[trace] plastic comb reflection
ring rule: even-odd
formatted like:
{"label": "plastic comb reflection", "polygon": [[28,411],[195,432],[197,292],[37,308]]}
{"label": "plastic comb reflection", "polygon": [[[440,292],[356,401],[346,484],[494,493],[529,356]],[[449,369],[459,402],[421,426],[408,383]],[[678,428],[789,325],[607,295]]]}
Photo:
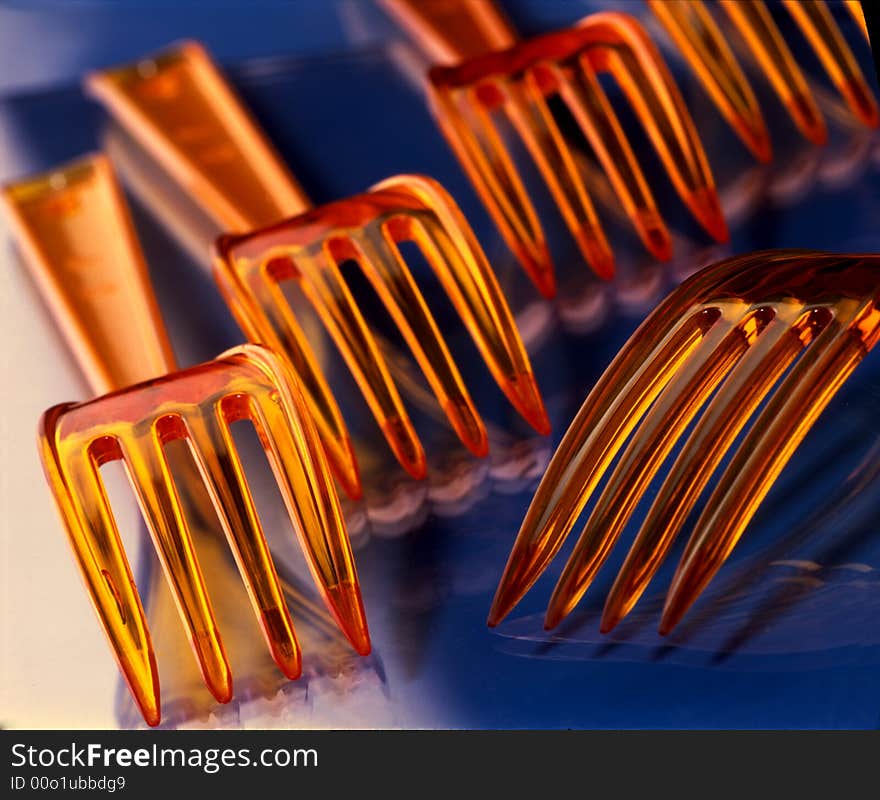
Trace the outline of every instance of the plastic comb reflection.
{"label": "plastic comb reflection", "polygon": [[[713,101],[738,135],[759,160],[768,161],[772,156],[771,142],[760,107],[750,84],[718,25],[703,0],[679,0],[672,2],[649,0],[649,5],[679,47]],[[718,4],[726,13],[802,134],[814,144],[825,144],[828,136],[826,122],[813,93],[766,4],[760,1],[744,3],[722,0]],[[872,92],[826,3],[821,1],[784,0],[784,5],[820,60],[826,72],[856,118],[871,128],[880,125],[880,112]],[[867,29],[859,2],[849,2],[847,6],[867,37]]]}
{"label": "plastic comb reflection", "polygon": [[[360,496],[360,479],[348,432],[309,342],[278,284],[295,279],[335,341],[397,459],[412,476],[421,477],[427,472],[424,452],[372,332],[339,269],[344,261],[354,261],[363,269],[419,363],[460,439],[476,455],[486,455],[486,431],[427,305],[401,254],[400,242],[414,242],[438,276],[503,391],[523,416],[540,432],[548,432],[549,423],[512,315],[477,241],[454,202],[437,183],[419,176],[400,176],[383,182],[368,194],[331,204],[280,224],[280,214],[264,214],[261,225],[251,224],[258,216],[249,212],[250,193],[270,177],[282,181],[286,173],[275,157],[254,162],[251,189],[239,193],[204,154],[221,146],[241,160],[252,156],[229,132],[252,124],[228,88],[221,93],[215,84],[222,80],[203,49],[191,43],[137,65],[91,76],[88,85],[142,144],[220,224],[237,231],[278,223],[236,243],[236,255],[229,254],[232,240],[224,240],[217,278],[228,304],[248,338],[269,343],[288,358],[300,378],[334,470],[351,497]],[[186,75],[186,97],[205,109],[198,146],[193,147],[182,96],[155,88],[181,73]],[[211,190],[185,179],[195,171]],[[224,204],[213,201],[218,194],[225,198]]]}
{"label": "plastic comb reflection", "polygon": [[496,625],[518,602],[553,559],[613,460],[620,455],[554,590],[544,624],[552,629],[576,606],[608,556],[639,501],[688,427],[695,424],[657,494],[606,603],[601,628],[607,632],[633,607],[662,562],[727,450],[764,403],[705,505],[673,579],[659,627],[664,634],[673,628],[730,554],[767,492],[826,405],[880,336],[880,258],[868,255],[841,256],[801,251],[765,251],[723,261],[702,270],[675,290],[644,322],[599,380],[565,435],[533,499],[495,595],[489,622]]}
{"label": "plastic comb reflection", "polygon": [[[312,572],[327,605],[358,653],[369,653],[369,637],[347,533],[327,463],[297,383],[285,364],[264,347],[248,345],[233,349],[217,360],[163,377],[154,376],[174,366],[141,257],[119,190],[105,159],[93,157],[4,189],[3,199],[19,241],[75,351],[98,391],[125,377],[144,381],[86,403],[57,406],[45,413],[41,427],[41,456],[88,590],[137,704],[149,725],[159,724],[159,685],[150,634],[99,469],[109,461],[123,460],[205,682],[218,701],[227,702],[233,692],[231,675],[193,543],[191,525],[224,530],[272,657],[289,679],[300,675],[300,650],[278,578],[229,427],[236,421],[250,420],[258,432]],[[125,350],[129,327],[142,346]],[[187,452],[172,448],[177,439],[186,441]],[[119,341],[106,334],[120,324]],[[196,520],[189,519],[183,508],[196,510]],[[196,499],[207,496],[208,511]],[[124,310],[125,321],[113,315]]]}
{"label": "plastic comb reflection", "polygon": [[515,161],[501,135],[498,123],[509,124],[521,139],[547,185],[583,255],[598,275],[609,279],[614,273],[614,257],[578,162],[577,148],[553,111],[553,102],[563,102],[590,146],[646,249],[662,261],[671,257],[671,239],[646,178],[598,77],[608,72],[616,79],[649,137],[678,194],[702,226],[720,242],[729,236],[703,147],[679,91],[657,49],[637,20],[626,14],[605,12],[591,15],[572,28],[531,38],[500,52],[477,56],[457,65],[433,67],[429,77],[434,108],[441,127],[507,241],[539,289],[547,296],[555,294],[556,282],[544,232]]}

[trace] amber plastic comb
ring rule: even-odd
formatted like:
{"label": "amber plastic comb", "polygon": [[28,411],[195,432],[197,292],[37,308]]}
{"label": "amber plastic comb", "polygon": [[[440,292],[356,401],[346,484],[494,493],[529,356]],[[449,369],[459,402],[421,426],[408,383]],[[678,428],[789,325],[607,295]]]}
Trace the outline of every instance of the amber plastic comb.
{"label": "amber plastic comb", "polygon": [[655,257],[666,260],[671,256],[671,238],[640,165],[597,76],[607,72],[616,79],[648,135],[675,188],[701,225],[719,241],[727,240],[728,233],[704,150],[682,98],[659,52],[637,20],[625,13],[605,12],[590,15],[574,27],[525,40],[501,51],[477,56],[458,64],[434,67],[429,74],[431,98],[440,126],[508,243],[542,293],[551,297],[555,291],[554,272],[543,230],[519,172],[492,116],[503,117],[525,144],[588,263],[600,277],[612,277],[615,261],[572,144],[554,115],[549,101],[558,97],[568,108],[590,145],[641,240]]}
{"label": "amber plastic comb", "polygon": [[[740,138],[760,161],[769,161],[772,156],[771,142],[759,105],[751,86],[717,23],[702,0],[648,0],[649,4],[697,75],[712,100]],[[826,123],[809,85],[765,3],[761,1],[720,0],[716,5],[723,8],[798,128],[809,141],[820,145],[828,141]],[[827,4],[821,0],[782,0],[784,5],[812,47],[828,75],[856,117],[868,126],[877,127],[880,122],[880,112],[873,94]],[[846,5],[867,36],[867,28],[860,4],[852,1]]]}
{"label": "amber plastic comb", "polygon": [[[251,199],[266,187],[289,179],[276,155],[265,149],[239,185],[205,156],[205,150],[223,152],[219,163],[252,159],[253,141],[263,141],[238,102],[201,46],[186,42],[175,49],[135,65],[92,75],[86,84],[146,148],[223,225],[237,233],[260,227],[256,234],[221,241],[216,278],[246,337],[270,345],[286,355],[300,378],[332,464],[351,495],[361,493],[356,464],[344,423],[308,342],[278,284],[295,277],[340,350],[398,460],[415,478],[426,475],[426,457],[378,346],[340,272],[341,261],[355,259],[371,281],[417,359],[459,437],[474,454],[485,455],[488,446],[485,429],[425,301],[396,244],[415,241],[438,276],[505,393],[526,419],[543,434],[549,431],[549,423],[511,313],[474,234],[454,202],[436,182],[416,175],[390,178],[366,194],[323,206],[280,224],[281,205],[270,213],[251,213]],[[250,135],[233,138],[231,131],[245,131]],[[304,209],[305,199],[297,187],[296,196]],[[198,137],[189,131],[198,119]],[[200,181],[186,180],[196,172]]]}
{"label": "amber plastic comb", "polygon": [[400,330],[459,438],[476,456],[488,453],[487,432],[438,328],[397,246],[402,241],[416,242],[454,304],[495,379],[514,407],[540,432],[549,433],[549,424],[526,353],[498,284],[461,214],[441,186],[429,178],[409,175],[389,179],[365,194],[322,206],[285,222],[248,234],[221,237],[218,246],[217,277],[224,295],[250,340],[265,342],[289,354],[297,365],[300,355],[296,331],[277,282],[290,278],[297,279],[338,345],[400,463],[416,478],[425,475],[425,456],[383,357],[338,269],[345,260],[353,260],[361,267]]}
{"label": "amber plastic comb", "polygon": [[[184,515],[181,499],[197,493],[185,477],[201,476],[213,506],[212,518],[225,533],[273,658],[288,678],[300,675],[300,650],[284,596],[230,431],[232,422],[250,419],[260,436],[315,579],[331,612],[357,651],[365,655],[371,647],[347,533],[330,472],[298,384],[286,364],[263,346],[243,345],[216,360],[162,377],[174,364],[143,261],[119,188],[104,157],[94,156],[5,188],[0,196],[26,259],[96,391],[117,390],[89,402],[54,406],[41,421],[40,445],[44,467],[92,600],[130,689],[148,725],[159,724],[160,712],[158,676],[147,623],[100,475],[99,466],[114,459],[123,461],[207,686],[221,703],[231,699],[232,677],[192,541],[192,522]],[[186,440],[191,458],[184,464],[164,447],[176,438]]]}
{"label": "amber plastic comb", "polygon": [[534,496],[500,582],[489,617],[490,626],[499,623],[529,589],[557,553],[612,461],[620,456],[593,508],[549,602],[545,623],[551,629],[575,607],[597,573],[673,447],[695,419],[694,426],[659,489],[606,602],[600,629],[607,632],[631,609],[658,568],[719,463],[760,405],[764,403],[702,510],[670,587],[660,625],[661,634],[671,630],[729,555],[773,483],[828,402],[880,337],[880,255],[830,255],[806,251],[766,251],[725,260],[698,272],[678,288],[647,318],[598,381],[565,435]]}

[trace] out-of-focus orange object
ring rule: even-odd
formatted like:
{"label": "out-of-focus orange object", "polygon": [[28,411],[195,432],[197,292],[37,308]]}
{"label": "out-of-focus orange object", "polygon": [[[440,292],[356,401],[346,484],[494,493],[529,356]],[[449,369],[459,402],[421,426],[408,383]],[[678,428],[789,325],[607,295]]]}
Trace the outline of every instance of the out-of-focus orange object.
{"label": "out-of-focus orange object", "polygon": [[[419,176],[400,176],[386,181],[370,193],[324,206],[281,224],[295,203],[264,212],[252,201],[263,187],[290,179],[274,153],[253,161],[252,139],[263,141],[202,47],[186,43],[164,54],[91,76],[86,84],[147,150],[223,226],[242,234],[254,227],[266,228],[246,239],[249,258],[237,261],[226,239],[215,273],[226,300],[247,337],[274,347],[287,358],[298,375],[335,472],[350,494],[358,496],[360,485],[354,453],[341,415],[309,344],[278,283],[295,278],[339,348],[400,464],[415,478],[426,475],[425,454],[377,344],[338,268],[344,260],[355,260],[371,280],[417,359],[459,437],[473,453],[485,456],[488,446],[484,427],[426,303],[396,245],[403,241],[415,241],[437,274],[503,390],[527,420],[544,434],[550,427],[515,322],[479,244],[452,198],[435,182]],[[227,177],[228,162],[252,161],[241,191]],[[305,208],[305,197],[293,183],[287,193]],[[266,252],[257,251],[266,241],[273,243]],[[224,152],[224,158],[207,157],[213,151]],[[164,90],[166,82],[182,89]],[[232,133],[247,130],[247,138]]]}
{"label": "out-of-focus orange object", "polygon": [[660,624],[661,633],[670,632],[731,553],[771,486],[832,397],[880,338],[880,257],[873,255],[836,255],[806,251],[765,251],[729,259],[705,268],[675,290],[644,322],[601,377],[567,431],[532,500],[495,595],[488,624],[497,625],[521,599],[555,556],[614,459],[618,458],[550,599],[545,625],[551,629],[573,610],[598,572],[643,496],[679,439],[695,423],[659,490],[606,602],[600,629],[607,632],[633,607],[662,562],[721,460],[762,405],[703,509],[673,579]]}
{"label": "out-of-focus orange object", "polygon": [[[106,159],[96,155],[5,188],[0,196],[26,258],[96,391],[116,390],[86,403],[55,406],[44,414],[39,435],[43,465],[92,600],[137,704],[150,726],[161,721],[158,678],[147,622],[98,469],[110,460],[123,460],[207,687],[221,703],[230,700],[233,682],[192,541],[190,524],[180,499],[193,493],[192,482],[202,481],[231,548],[271,654],[286,677],[300,675],[300,652],[287,606],[230,431],[233,422],[250,419],[259,434],[316,581],[332,614],[358,652],[369,653],[369,636],[347,533],[328,465],[298,382],[284,361],[262,346],[243,345],[206,364],[162,376],[174,363],[124,202]],[[164,448],[178,438],[188,442],[186,465]]]}
{"label": "out-of-focus orange object", "polygon": [[[657,48],[635,18],[623,13],[603,12],[587,16],[577,26],[525,40],[500,51],[479,55],[457,64],[434,66],[429,75],[432,101],[440,126],[509,244],[540,291],[549,297],[555,293],[554,271],[542,227],[513,158],[502,137],[498,121],[509,123],[526,146],[588,263],[599,276],[609,279],[614,273],[614,257],[595,209],[577,156],[549,104],[555,97],[563,102],[586,137],[631,222],[648,250],[660,260],[671,256],[671,237],[639,163],[597,76],[607,71],[617,80],[648,135],[679,195],[703,227],[718,240],[727,240],[727,230],[703,147],[683,100]],[[430,50],[432,37],[422,34],[422,42]]]}
{"label": "out-of-focus orange object", "polygon": [[449,64],[497,50],[507,49],[516,43],[517,35],[499,6],[491,0],[380,0],[380,4],[395,17],[435,63]]}
{"label": "out-of-focus orange object", "polygon": [[126,127],[133,130],[165,168],[227,231],[247,231],[299,213],[311,206],[309,200],[201,45],[190,40],[157,55],[146,57],[132,64],[89,74],[84,82],[88,91],[113,111]]}
{"label": "out-of-focus orange object", "polygon": [[[650,6],[669,33],[722,113],[740,137],[760,160],[769,161],[772,156],[770,140],[759,106],[750,85],[718,26],[702,0],[648,0]],[[827,126],[812,91],[766,4],[761,1],[720,0],[718,5],[724,9],[797,126],[809,141],[821,145],[827,141]],[[872,92],[826,3],[821,0],[783,0],[783,4],[809,42],[830,78],[856,117],[871,128],[880,125],[880,112]],[[848,7],[867,37],[867,28],[859,2],[849,2]]]}
{"label": "out-of-focus orange object", "polygon": [[65,165],[49,173],[7,185],[0,196],[25,259],[95,394],[100,394],[166,374],[176,368],[174,356],[124,201],[107,158],[96,155]]}
{"label": "out-of-focus orange object", "polygon": [[866,40],[870,40],[867,23],[860,0],[844,0],[844,4],[863,32]]}

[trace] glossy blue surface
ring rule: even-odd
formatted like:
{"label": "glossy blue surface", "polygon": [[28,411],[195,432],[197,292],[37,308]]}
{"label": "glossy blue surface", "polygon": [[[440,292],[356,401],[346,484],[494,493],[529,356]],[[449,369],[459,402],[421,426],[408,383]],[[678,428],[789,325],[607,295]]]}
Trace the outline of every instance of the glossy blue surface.
{"label": "glossy blue surface", "polygon": [[[485,627],[488,604],[542,469],[589,389],[620,346],[664,294],[699,266],[729,254],[774,246],[880,253],[880,141],[835,111],[839,104],[820,75],[821,101],[834,121],[830,146],[816,150],[799,138],[757,76],[752,76],[772,129],[777,158],[769,168],[755,166],[682,64],[664,47],[708,149],[733,233],[729,245],[715,246],[691,223],[640,132],[621,114],[675,235],[675,259],[664,266],[651,261],[622,224],[608,224],[621,266],[616,282],[601,285],[579,258],[536,187],[560,273],[561,295],[554,302],[540,300],[509,254],[434,125],[399,35],[381,12],[362,2],[229,5],[209,18],[197,2],[146,11],[131,1],[122,10],[95,3],[74,21],[52,4],[28,13],[28,31],[48,26],[66,42],[76,37],[81,51],[61,75],[44,73],[52,89],[28,83],[26,68],[0,99],[0,133],[16,160],[10,175],[40,170],[106,142],[105,118],[75,87],[81,69],[131,59],[182,36],[202,36],[226,65],[237,88],[316,202],[352,194],[393,173],[424,172],[440,179],[465,209],[512,302],[552,418],[552,437],[536,438],[506,405],[446,301],[423,269],[418,276],[491,430],[492,455],[478,464],[453,439],[422,391],[406,396],[430,457],[431,479],[421,484],[408,480],[393,463],[332,348],[325,361],[365,466],[366,499],[348,508],[375,648],[374,657],[344,667],[352,676],[342,688],[321,681],[328,670],[305,648],[308,693],[262,675],[245,676],[235,703],[253,688],[289,705],[285,719],[329,726],[548,727],[880,727],[880,356],[870,356],[834,400],[772,491],[737,550],[678,631],[664,641],[654,631],[678,547],[628,621],[606,638],[597,633],[601,604],[647,504],[642,504],[611,558],[571,619],[550,635],[541,626],[543,611],[570,544],[507,620],[495,631]],[[177,351],[185,365],[210,357],[240,338],[209,278],[168,234],[131,185],[137,223]],[[573,21],[597,4],[517,2],[508,9],[524,33]],[[394,346],[394,335],[363,282],[352,276],[359,299]],[[358,711],[337,711],[340,694],[361,692],[378,687]],[[869,52],[848,19],[840,20],[869,70]],[[120,694],[120,721],[135,724],[126,696]],[[163,676],[164,694],[174,708],[173,677]],[[624,4],[650,22],[641,3]],[[183,712],[167,715],[170,725],[186,721]],[[242,724],[233,712],[224,722]]]}

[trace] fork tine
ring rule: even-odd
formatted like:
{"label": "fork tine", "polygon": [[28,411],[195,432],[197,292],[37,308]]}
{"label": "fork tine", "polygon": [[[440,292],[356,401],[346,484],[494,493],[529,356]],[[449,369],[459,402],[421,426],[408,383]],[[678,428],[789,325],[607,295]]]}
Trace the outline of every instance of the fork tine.
{"label": "fork tine", "polygon": [[550,425],[528,356],[506,299],[475,235],[461,211],[443,187],[435,180],[419,175],[394,176],[373,187],[373,191],[392,191],[415,200],[435,215],[440,224],[433,224],[430,216],[420,215],[418,219],[407,217],[410,222],[406,229],[398,232],[417,244],[458,312],[499,386],[519,413],[541,434],[549,433]]}
{"label": "fork tine", "polygon": [[608,54],[598,51],[586,50],[582,61],[589,60],[593,68],[610,70],[633,106],[679,195],[706,231],[719,241],[727,241],[729,236],[712,175],[699,135],[675,82],[658,49],[639,22],[629,15],[615,12],[601,12],[585,18],[578,27],[585,30],[595,29],[599,41],[610,34],[613,42],[624,44]]}
{"label": "fork tine", "polygon": [[136,495],[179,611],[206,685],[219,702],[226,703],[232,698],[232,675],[216,624],[204,580],[192,542],[188,524],[182,508],[158,430],[153,426],[135,440],[122,442],[121,447],[130,483]]}
{"label": "fork tine", "polygon": [[668,593],[659,628],[661,635],[670,632],[721,566],[734,547],[771,486],[823,410],[852,371],[880,337],[880,311],[875,298],[862,304],[850,300],[839,307],[836,318],[821,333],[797,363],[754,423],[708,501],[681,558]]}
{"label": "fork tine", "polygon": [[358,578],[340,505],[310,414],[294,378],[282,360],[269,350],[259,346],[243,345],[230,353],[245,353],[250,360],[273,377],[272,383],[278,387],[278,392],[254,394],[250,416],[261,439],[291,517],[297,523],[295,527],[311,571],[328,607],[357,652],[367,656],[371,646]]}
{"label": "fork tine", "polygon": [[404,338],[458,436],[473,454],[482,457],[488,453],[488,439],[484,425],[433,317],[395,242],[395,232],[408,226],[405,218],[397,217],[386,221],[379,231],[366,230],[346,240],[332,240],[337,260],[354,257],[376,291]]}
{"label": "fork tine", "polygon": [[772,159],[772,148],[765,122],[753,90],[723,35],[702,0],[687,2],[670,2],[666,0],[648,0],[648,4],[694,69],[699,79],[718,108],[740,138],[759,161],[766,163]]}
{"label": "fork tine", "polygon": [[744,3],[737,0],[719,0],[726,13],[738,29],[769,79],[773,88],[786,107],[794,122],[808,140],[817,145],[824,145],[827,141],[827,127],[810,88],[765,4],[762,0]]}
{"label": "fork tine", "polygon": [[[551,299],[556,291],[554,269],[542,227],[519,174],[487,110],[500,107],[504,98],[495,85],[487,83],[464,90],[466,100],[460,106],[453,90],[443,84],[444,68],[435,67],[430,71],[431,97],[437,118],[447,138],[472,181],[475,188],[496,221],[508,245],[522,263],[527,273],[542,295]],[[470,115],[470,119],[463,118],[464,108]]]}
{"label": "fork tine", "polygon": [[499,83],[497,88],[505,93],[510,118],[536,164],[585,259],[600,278],[611,279],[614,274],[614,257],[587,190],[584,178],[547,103],[544,91],[533,69],[526,74],[524,86],[516,82]]}
{"label": "fork tine", "polygon": [[160,688],[155,656],[145,615],[96,463],[90,459],[70,459],[67,470],[62,470],[58,427],[59,419],[72,404],[63,404],[47,410],[40,421],[40,456],[46,476],[53,489],[67,533],[85,584],[123,675],[147,724],[154,727],[160,723]]}
{"label": "fork tine", "polygon": [[600,624],[600,632],[608,632],[631,610],[666,556],[693,506],[724,454],[765,396],[794,359],[811,340],[821,321],[818,310],[803,311],[794,304],[785,304],[768,324],[757,341],[737,364],[708,406],[661,487],[608,595]]}
{"label": "fork tine", "polygon": [[220,407],[186,417],[187,441],[207,486],[273,658],[286,677],[296,679],[301,674],[301,654],[279,580],[228,426]]}
{"label": "fork tine", "polygon": [[784,4],[811,44],[829,76],[840,92],[855,115],[868,126],[873,127],[880,125],[880,110],[851,50],[845,41],[826,4],[820,0],[808,3],[784,0]]}
{"label": "fork tine", "polygon": [[596,504],[552,594],[545,620],[546,629],[554,628],[577,604],[611,551],[643,493],[682,433],[720,382],[761,332],[767,321],[763,308],[748,309],[745,304],[736,301],[725,304],[722,315],[663,389],[621,457]]}

